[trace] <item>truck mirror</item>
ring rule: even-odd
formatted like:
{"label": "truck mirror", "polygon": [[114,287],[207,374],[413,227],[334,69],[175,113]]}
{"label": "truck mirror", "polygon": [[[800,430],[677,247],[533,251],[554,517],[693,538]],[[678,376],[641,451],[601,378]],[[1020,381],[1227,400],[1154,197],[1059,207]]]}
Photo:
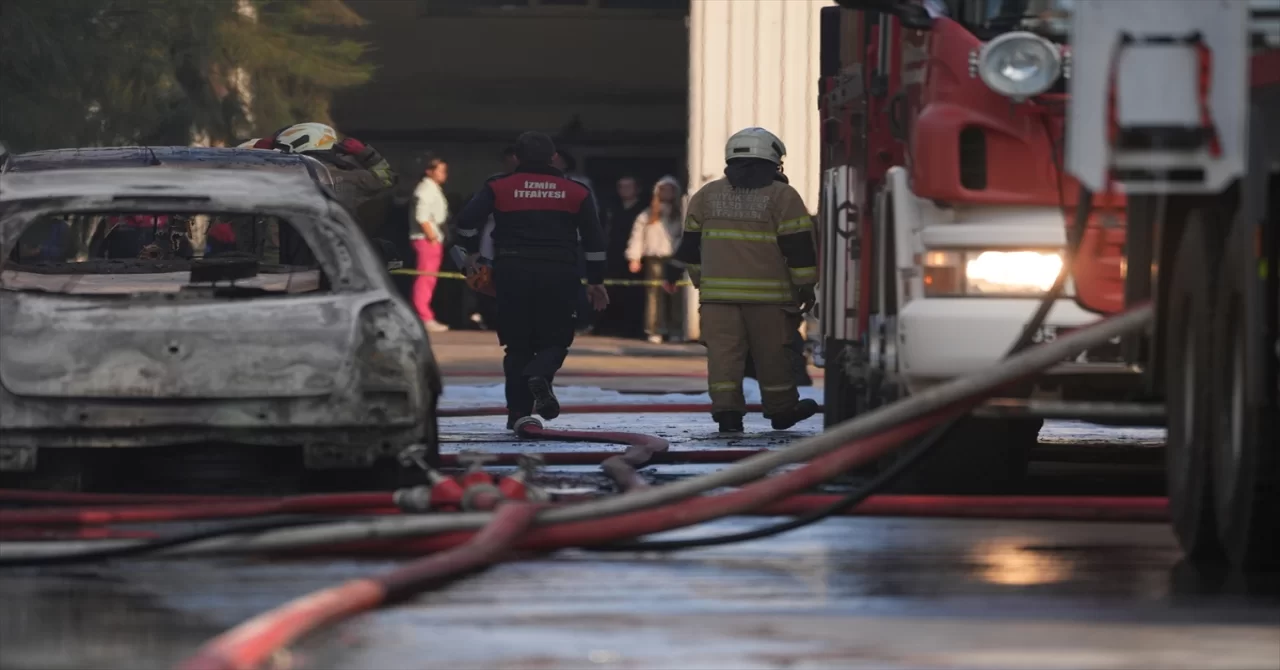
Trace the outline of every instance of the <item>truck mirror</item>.
{"label": "truck mirror", "polygon": [[933,19],[922,5],[902,0],[836,0],[840,6],[850,10],[869,12],[880,12],[897,17],[904,27],[919,30],[928,30],[932,28]]}

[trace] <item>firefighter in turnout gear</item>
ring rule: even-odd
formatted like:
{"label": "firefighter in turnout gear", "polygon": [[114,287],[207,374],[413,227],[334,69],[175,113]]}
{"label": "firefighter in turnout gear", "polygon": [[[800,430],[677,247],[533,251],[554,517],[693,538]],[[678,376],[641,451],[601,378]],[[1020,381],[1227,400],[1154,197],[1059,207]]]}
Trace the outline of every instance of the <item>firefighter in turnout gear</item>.
{"label": "firefighter in turnout gear", "polygon": [[315,158],[327,166],[334,182],[333,189],[337,198],[365,232],[372,237],[377,237],[383,217],[377,205],[384,204],[398,182],[398,177],[385,159],[375,149],[352,137],[339,140],[338,134],[332,127],[321,123],[310,122],[292,125],[259,142],[256,148],[271,148],[288,153],[299,153]]}
{"label": "firefighter in turnout gear", "polygon": [[493,176],[456,217],[457,234],[469,255],[468,273],[474,273],[484,227],[492,214],[494,255],[493,270],[497,307],[497,335],[505,348],[504,367],[509,430],[522,418],[536,413],[545,419],[553,419],[561,412],[551,384],[564,361],[574,337],[581,280],[578,264],[580,246],[585,258],[588,300],[597,312],[608,306],[608,295],[603,283],[606,256],[604,238],[590,190],[551,165],[557,151],[550,137],[542,133],[526,132],[516,142],[519,163],[513,172]]}
{"label": "firefighter in turnout gear", "polygon": [[742,432],[746,405],[742,385],[748,355],[755,362],[765,416],[778,431],[789,428],[819,412],[816,401],[800,399],[787,346],[802,317],[816,303],[817,259],[814,225],[800,194],[780,175],[785,146],[772,132],[754,126],[735,133],[727,142],[725,177],[705,185],[689,201],[683,238],[674,260],[688,270],[692,282],[700,291],[701,332],[708,349],[708,378],[714,418],[723,432]]}

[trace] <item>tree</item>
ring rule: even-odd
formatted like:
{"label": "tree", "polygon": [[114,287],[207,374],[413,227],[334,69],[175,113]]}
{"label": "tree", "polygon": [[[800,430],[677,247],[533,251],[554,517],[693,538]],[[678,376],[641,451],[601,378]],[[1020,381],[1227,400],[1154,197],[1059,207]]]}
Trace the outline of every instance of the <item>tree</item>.
{"label": "tree", "polygon": [[329,100],[335,90],[368,82],[373,68],[362,62],[368,45],[321,32],[362,24],[362,20],[339,0],[6,0],[0,16],[0,138],[14,151],[71,146],[138,144],[188,144],[198,136],[218,145],[271,131],[289,123],[305,120],[328,121]]}

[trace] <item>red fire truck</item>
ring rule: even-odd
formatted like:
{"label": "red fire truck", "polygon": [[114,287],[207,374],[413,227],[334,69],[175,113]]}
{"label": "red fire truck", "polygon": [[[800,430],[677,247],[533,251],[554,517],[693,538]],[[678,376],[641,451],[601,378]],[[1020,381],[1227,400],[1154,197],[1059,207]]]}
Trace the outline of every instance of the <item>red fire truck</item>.
{"label": "red fire truck", "polygon": [[[1067,38],[1070,0],[841,0],[840,6],[823,8],[821,37],[823,190],[821,206],[824,229],[821,307],[828,425],[941,382],[983,369],[1001,359],[1062,269],[1066,239],[1063,222],[1076,208],[1076,183],[1063,169],[1066,87],[1073,57]],[[1113,348],[1089,352],[1052,370],[1038,385],[961,423],[914,473],[919,488],[952,492],[1006,488],[1019,482],[1045,416],[1064,409],[1047,406],[1049,400],[1127,399],[1137,390],[1136,375]],[[1123,197],[1101,194],[1093,203],[1085,244],[1115,252],[1080,258],[1075,277],[1035,335],[1037,342],[1090,323],[1124,305],[1122,270],[1117,256],[1125,240]],[[1142,407],[1128,414],[1137,421],[1158,419],[1158,412]]]}
{"label": "red fire truck", "polygon": [[[1061,365],[1030,390],[986,410],[1013,410],[1017,416],[974,415],[920,471],[925,487],[955,488],[956,480],[985,488],[1017,477],[1040,418],[1126,419],[1167,427],[1167,482],[1174,528],[1188,556],[1250,567],[1280,562],[1280,286],[1280,194],[1280,0],[1169,3],[1164,0],[840,0],[822,20],[823,310],[828,424],[945,379],[961,376],[1001,358],[1065,263],[1071,280],[1036,336],[1041,339],[1147,301],[1155,308],[1153,328]],[[1028,400],[1052,388],[1058,402]]]}

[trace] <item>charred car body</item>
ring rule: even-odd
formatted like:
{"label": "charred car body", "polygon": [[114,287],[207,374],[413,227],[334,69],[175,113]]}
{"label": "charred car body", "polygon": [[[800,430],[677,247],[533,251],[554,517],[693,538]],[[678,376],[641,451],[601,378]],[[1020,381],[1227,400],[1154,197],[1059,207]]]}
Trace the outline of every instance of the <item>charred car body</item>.
{"label": "charred car body", "polygon": [[[35,473],[44,455],[61,450],[100,447],[176,447],[196,445],[300,447],[308,469],[366,468],[411,446],[424,445],[433,457],[437,450],[435,406],[442,386],[423,325],[393,288],[376,251],[302,157],[234,150],[195,150],[259,154],[246,160],[266,169],[224,169],[222,164],[137,167],[137,153],[121,159],[122,167],[40,170],[28,155],[9,157],[0,185],[0,474]],[[190,231],[204,224],[211,231],[226,223],[236,234],[259,233],[276,244],[192,244]],[[107,242],[123,227],[147,228],[153,235],[136,258]],[[188,244],[157,244],[186,236]]]}

